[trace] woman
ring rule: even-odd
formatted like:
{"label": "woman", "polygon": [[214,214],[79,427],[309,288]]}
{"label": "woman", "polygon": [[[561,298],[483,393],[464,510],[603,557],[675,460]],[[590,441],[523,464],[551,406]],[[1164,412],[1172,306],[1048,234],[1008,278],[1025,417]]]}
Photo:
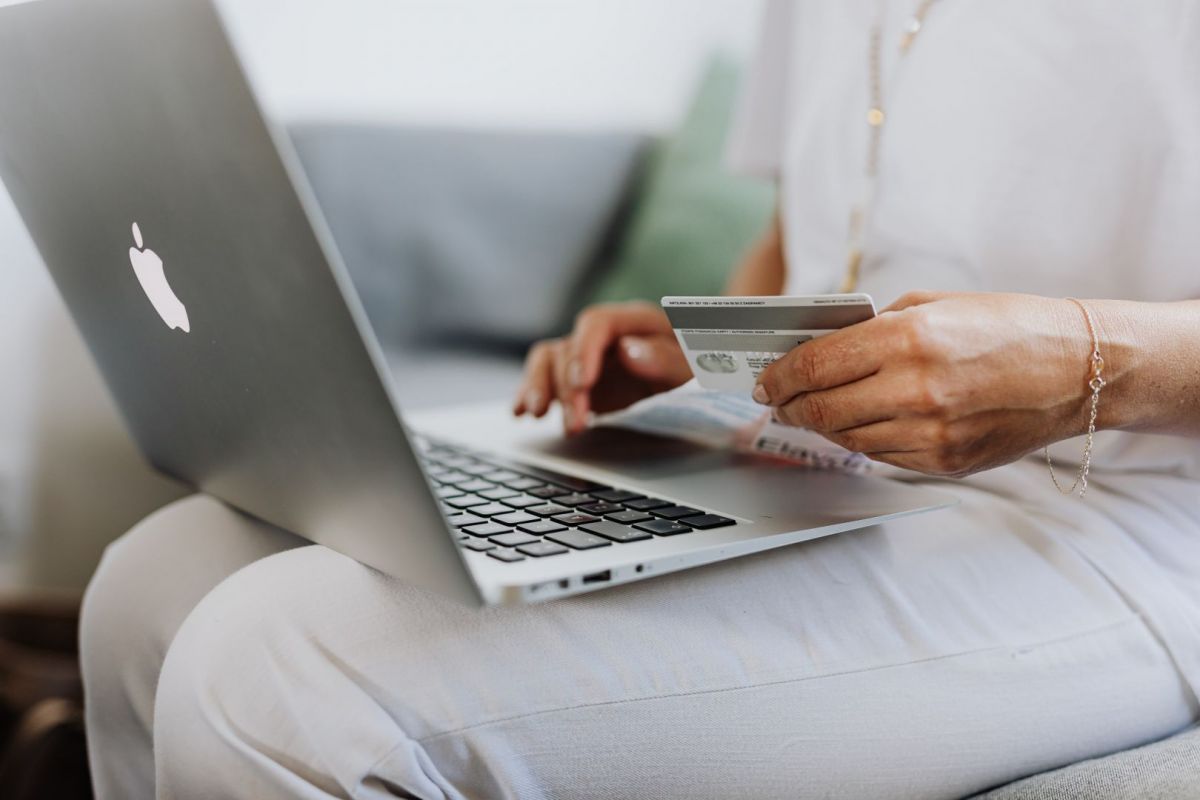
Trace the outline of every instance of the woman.
{"label": "woman", "polygon": [[[772,2],[735,152],[746,166],[778,176],[783,192],[778,222],[735,275],[734,294],[810,293],[855,287],[893,304],[877,319],[800,347],[765,373],[755,396],[788,424],[802,425],[960,495],[957,508],[590,596],[532,608],[472,612],[385,579],[334,553],[244,521],[199,498],[161,512],[112,548],[88,595],[83,634],[93,765],[100,796],[312,798],[962,797],[1025,775],[1167,736],[1196,720],[1200,708],[1200,302],[1200,2],[1176,0],[1134,7],[1124,2],[885,3]],[[535,347],[516,410],[541,416],[557,400],[569,432],[580,431],[589,415],[682,383],[689,373],[659,310],[632,304],[588,310],[569,338]],[[1056,492],[1038,448],[1085,432],[1096,427],[1094,450],[1079,439],[1055,449],[1059,471],[1078,475],[1084,498]],[[957,292],[905,294],[917,286]]]}

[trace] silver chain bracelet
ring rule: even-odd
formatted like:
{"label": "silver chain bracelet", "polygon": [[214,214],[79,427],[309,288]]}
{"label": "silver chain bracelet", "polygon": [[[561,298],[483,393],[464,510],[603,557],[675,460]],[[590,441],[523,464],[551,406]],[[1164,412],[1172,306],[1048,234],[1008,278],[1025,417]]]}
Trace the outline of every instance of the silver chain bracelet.
{"label": "silver chain bracelet", "polygon": [[1056,476],[1048,446],[1045,449],[1045,456],[1051,479],[1057,490],[1064,495],[1072,495],[1078,490],[1079,497],[1083,497],[1087,492],[1100,395],[1107,382],[1102,376],[1104,365],[1104,361],[1100,353],[1100,345],[1096,326],[1089,310],[1085,304],[1076,298],[1067,298],[1081,309],[1084,315],[1092,342],[1092,350],[1090,358],[1091,374],[1088,386],[1091,391],[1089,416],[1085,444],[1079,469],[1075,480],[1069,488],[1064,489]]}

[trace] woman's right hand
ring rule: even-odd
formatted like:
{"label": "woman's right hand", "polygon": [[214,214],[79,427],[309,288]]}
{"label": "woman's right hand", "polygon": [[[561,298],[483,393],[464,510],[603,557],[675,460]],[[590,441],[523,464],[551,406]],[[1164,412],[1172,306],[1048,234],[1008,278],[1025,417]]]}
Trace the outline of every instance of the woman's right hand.
{"label": "woman's right hand", "polygon": [[564,430],[570,436],[585,429],[590,414],[618,410],[648,396],[677,387],[691,378],[691,372],[666,315],[658,306],[644,302],[594,305],[579,314],[572,333],[564,338],[540,342],[532,348],[526,362],[525,374],[514,405],[514,415],[544,416],[556,400],[562,406]]}

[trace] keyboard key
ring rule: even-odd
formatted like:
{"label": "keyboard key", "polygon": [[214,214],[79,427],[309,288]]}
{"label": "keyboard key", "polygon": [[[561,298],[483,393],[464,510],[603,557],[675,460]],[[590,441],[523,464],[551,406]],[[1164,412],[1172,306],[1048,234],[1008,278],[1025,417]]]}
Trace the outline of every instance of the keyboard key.
{"label": "keyboard key", "polygon": [[484,523],[484,524],[469,526],[462,529],[465,532],[475,537],[486,538],[506,533],[512,532],[512,528],[494,523]]}
{"label": "keyboard key", "polygon": [[471,513],[482,516],[489,517],[505,514],[512,513],[512,509],[508,506],[498,502],[495,502],[484,505],[471,507]]}
{"label": "keyboard key", "polygon": [[497,546],[486,540],[474,540],[466,542],[463,546],[467,549],[478,552],[487,552],[495,549]]}
{"label": "keyboard key", "polygon": [[535,521],[539,518],[523,511],[516,511],[508,514],[500,515],[493,517],[492,521],[507,525],[514,526],[525,523]]}
{"label": "keyboard key", "polygon": [[738,524],[734,520],[713,514],[703,514],[698,516],[691,516],[680,519],[680,522],[684,523],[693,528],[705,530],[729,526]]}
{"label": "keyboard key", "polygon": [[580,530],[569,530],[559,533],[555,533],[545,537],[549,540],[579,550],[586,550],[611,545],[611,540]]}
{"label": "keyboard key", "polygon": [[551,520],[538,520],[540,521],[526,523],[519,525],[518,529],[528,533],[540,535],[566,530],[565,526]]}
{"label": "keyboard key", "polygon": [[654,498],[647,497],[639,500],[633,500],[624,502],[625,506],[630,509],[642,511],[673,505],[666,501]]}
{"label": "keyboard key", "polygon": [[581,526],[581,530],[620,543],[643,540],[652,538],[649,533],[641,531],[615,523],[606,521],[601,521],[596,523]]}
{"label": "keyboard key", "polygon": [[607,519],[618,523],[627,524],[631,524],[647,520],[652,519],[651,515],[645,512],[639,511],[628,510],[606,515]]}
{"label": "keyboard key", "polygon": [[535,543],[516,548],[522,553],[539,558],[549,556],[561,554],[569,552],[567,548],[551,542],[539,541]]}
{"label": "keyboard key", "polygon": [[502,503],[513,508],[522,509],[532,506],[544,504],[544,500],[527,495],[516,495],[518,496],[500,499]]}
{"label": "keyboard key", "polygon": [[552,517],[555,521],[568,526],[575,527],[590,523],[599,521],[597,517],[576,512],[563,514]]}
{"label": "keyboard key", "polygon": [[547,485],[539,488],[527,490],[530,495],[544,499],[549,499],[563,495],[570,494],[570,491],[560,487]]}
{"label": "keyboard key", "polygon": [[563,487],[568,491],[581,492],[590,492],[612,488],[602,484],[529,465],[504,463],[505,467],[510,467],[515,471],[540,480],[545,483]]}
{"label": "keyboard key", "polygon": [[595,491],[610,489],[610,486],[585,479],[564,475],[560,473],[552,473],[553,477],[549,480],[576,492],[582,492],[589,493]]}
{"label": "keyboard key", "polygon": [[487,522],[487,520],[481,517],[468,513],[460,513],[448,517],[447,520],[452,527],[458,528]]}
{"label": "keyboard key", "polygon": [[601,516],[618,512],[623,510],[621,505],[608,502],[594,502],[586,505],[579,506],[577,510],[588,513]]}
{"label": "keyboard key", "polygon": [[523,476],[520,476],[514,480],[502,481],[507,487],[520,491],[528,491],[535,488],[540,488],[545,486],[545,484],[535,479]]}
{"label": "keyboard key", "polygon": [[703,514],[700,510],[688,507],[672,505],[651,510],[652,514],[663,519],[674,520],[689,516]]}
{"label": "keyboard key", "polygon": [[571,509],[555,503],[550,503],[538,506],[532,506],[526,509],[527,512],[542,517],[549,517],[570,512]]}
{"label": "keyboard key", "polygon": [[463,544],[472,541],[471,537],[462,535],[457,535],[455,538],[458,543]]}
{"label": "keyboard key", "polygon": [[465,466],[459,468],[461,471],[471,475],[480,476],[496,471],[497,467],[484,463],[478,462],[473,464]]}
{"label": "keyboard key", "polygon": [[662,536],[675,535],[690,532],[692,529],[686,525],[664,519],[657,519],[646,522],[638,523],[634,527],[640,530]]}
{"label": "keyboard key", "polygon": [[435,493],[439,498],[446,499],[464,494],[464,492],[456,487],[452,486],[441,486],[436,489]]}
{"label": "keyboard key", "polygon": [[440,465],[433,464],[425,466],[425,471],[428,476],[435,478],[448,473],[451,469]]}
{"label": "keyboard key", "polygon": [[525,556],[513,550],[494,550],[487,553],[488,556],[503,562],[510,563],[519,562],[525,560]]}
{"label": "keyboard key", "polygon": [[570,507],[579,506],[595,502],[593,498],[588,494],[576,493],[563,495],[553,498],[554,503],[561,505]]}
{"label": "keyboard key", "polygon": [[475,493],[494,488],[494,484],[484,480],[475,478],[469,480],[460,482],[455,484],[458,488],[466,492],[470,492]]}
{"label": "keyboard key", "polygon": [[605,502],[624,503],[631,500],[643,499],[645,496],[630,491],[615,489],[591,492],[592,497]]}
{"label": "keyboard key", "polygon": [[473,460],[467,457],[459,455],[442,457],[437,460],[444,465],[456,469],[474,464]]}
{"label": "keyboard key", "polygon": [[451,471],[453,472],[445,473],[438,477],[438,481],[444,484],[452,484],[472,480],[474,479],[470,476],[458,471]]}
{"label": "keyboard key", "polygon": [[478,491],[479,495],[490,500],[501,500],[519,495],[517,491],[506,487],[501,486],[483,491]]}
{"label": "keyboard key", "polygon": [[457,509],[463,509],[485,505],[489,502],[482,498],[471,495],[463,495],[458,497],[449,498],[443,501],[448,505]]}
{"label": "keyboard key", "polygon": [[493,537],[489,540],[496,544],[506,547],[514,547],[541,541],[536,537],[526,533],[516,532],[509,533]]}
{"label": "keyboard key", "polygon": [[516,473],[509,470],[495,470],[480,476],[485,479],[494,483],[505,483],[509,481],[516,480],[521,477]]}

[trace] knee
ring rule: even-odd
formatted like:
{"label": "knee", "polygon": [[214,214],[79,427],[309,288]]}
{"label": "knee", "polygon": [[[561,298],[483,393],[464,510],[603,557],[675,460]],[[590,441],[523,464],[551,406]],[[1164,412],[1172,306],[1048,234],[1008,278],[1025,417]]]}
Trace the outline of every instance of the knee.
{"label": "knee", "polygon": [[[85,593],[80,624],[81,662],[91,697],[101,697],[106,693],[103,684],[116,682],[128,689],[131,685],[130,677],[146,672],[156,674],[177,623],[167,611],[175,604],[162,597],[161,574],[170,552],[175,549],[183,529],[178,523],[199,503],[208,502],[198,498],[189,498],[169,505],[144,520],[108,547]],[[153,685],[146,691],[152,700]]]}
{"label": "knee", "polygon": [[108,548],[85,594],[80,630],[81,658],[90,705],[97,708],[114,703],[135,705],[138,715],[148,722],[160,669],[174,635],[196,604],[214,587],[239,568],[258,559],[303,543],[293,535],[250,520],[209,497],[198,495],[174,503],[150,516]]}
{"label": "knee", "polygon": [[[351,790],[369,764],[396,744],[392,737],[374,743],[371,732],[371,703],[348,663],[324,635],[340,609],[354,602],[355,586],[375,576],[370,570],[326,548],[307,547],[265,558],[231,576],[208,594],[187,618],[170,647],[159,684],[153,723],[159,797],[229,796],[288,797],[296,784],[318,785],[337,797]],[[354,753],[346,753],[348,743],[354,743]]]}

